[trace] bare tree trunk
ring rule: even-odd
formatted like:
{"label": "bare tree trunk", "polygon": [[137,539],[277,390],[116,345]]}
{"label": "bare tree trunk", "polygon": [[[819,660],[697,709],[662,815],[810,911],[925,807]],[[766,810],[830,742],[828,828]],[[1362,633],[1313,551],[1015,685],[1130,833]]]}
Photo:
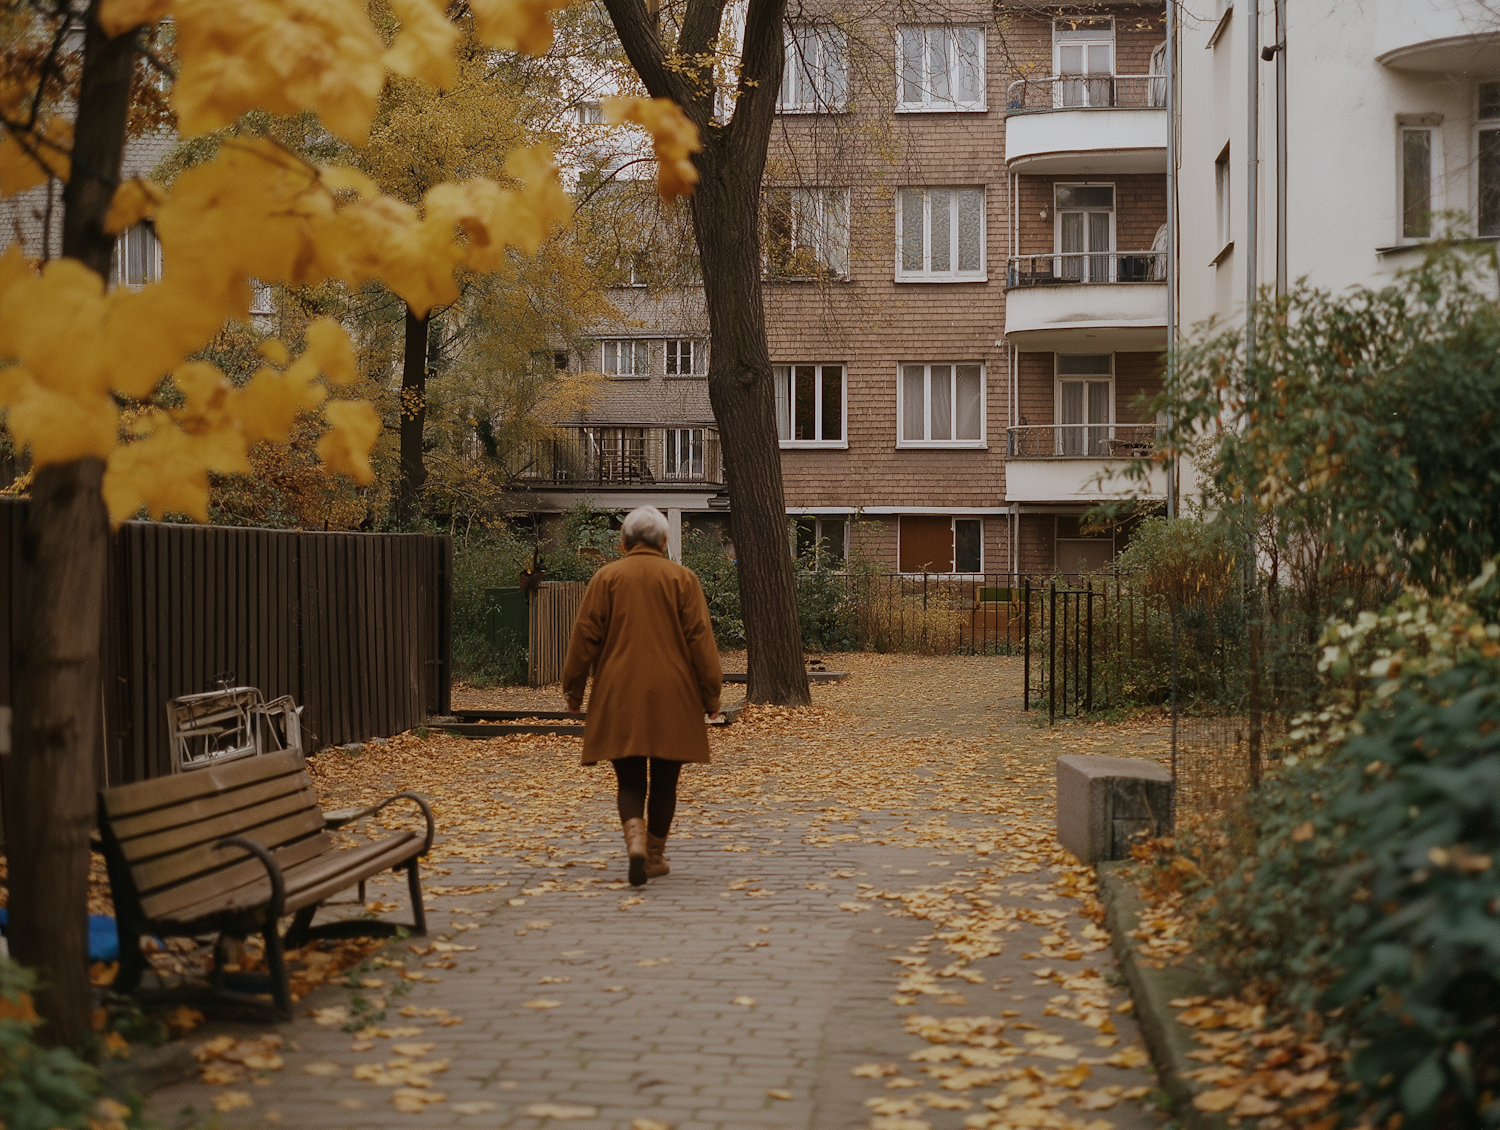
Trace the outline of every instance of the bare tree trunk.
{"label": "bare tree trunk", "polygon": [[793,565],[788,540],[771,365],[765,331],[758,232],[759,177],[752,184],[717,145],[700,160],[702,179],[692,200],[695,231],[701,258],[711,337],[709,390],[724,457],[731,501],[739,584],[748,651],[748,701],[800,705],[810,701],[802,650]]}
{"label": "bare tree trunk", "polygon": [[702,178],[691,202],[710,322],[709,388],[728,477],[742,606],[749,654],[748,700],[800,706],[810,701],[802,653],[775,418],[775,400],[760,283],[759,196],[782,71],[785,0],[750,0],[746,15],[739,84],[729,125],[712,122],[716,95],[708,68],[690,73],[679,62],[707,57],[719,35],[726,0],[690,0],[673,50],[677,63],[669,67],[655,11],[640,0],[604,0],[625,51],[651,96],[673,98],[697,126],[705,148],[694,160]]}
{"label": "bare tree trunk", "polygon": [[[87,888],[97,752],[101,742],[100,648],[108,555],[108,517],[100,492],[104,463],[95,457],[37,471],[22,548],[25,594],[13,643],[14,752],[7,787],[10,903],[9,945],[15,960],[36,970],[43,985],[36,1003],[46,1023],[37,1035],[44,1044],[77,1046],[90,1032],[91,999],[87,973]],[[64,192],[63,253],[108,278],[114,241],[101,226],[119,177],[135,49],[130,34],[109,40],[97,26],[97,0],[89,9],[71,175]]]}
{"label": "bare tree trunk", "polygon": [[428,355],[430,316],[417,317],[408,307],[405,314],[405,329],[402,386],[400,401],[400,444],[398,498],[398,520],[403,527],[408,526],[420,515],[420,491],[426,479],[423,444],[427,409],[425,391]]}

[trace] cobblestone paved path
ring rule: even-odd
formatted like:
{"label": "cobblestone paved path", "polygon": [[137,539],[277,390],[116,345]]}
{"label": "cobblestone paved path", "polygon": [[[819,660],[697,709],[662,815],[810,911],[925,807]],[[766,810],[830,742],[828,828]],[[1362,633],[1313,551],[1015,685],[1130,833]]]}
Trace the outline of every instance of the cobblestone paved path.
{"label": "cobblestone paved path", "polygon": [[[760,713],[715,738],[715,765],[686,770],[668,877],[628,889],[606,772],[580,769],[572,740],[467,743],[444,737],[397,740],[389,757],[352,759],[346,773],[319,767],[331,802],[340,798],[334,778],[365,774],[364,788],[405,784],[418,755],[481,814],[489,797],[509,814],[500,826],[458,817],[434,785],[446,843],[426,881],[434,888],[493,888],[432,897],[432,939],[467,948],[418,956],[397,942],[343,983],[316,991],[280,1032],[284,1065],[228,1087],[195,1082],[156,1092],[149,1105],[165,1126],[632,1128],[686,1130],[781,1128],[912,1130],[994,1126],[1144,1130],[1160,1120],[1139,1096],[1153,1081],[1131,1050],[1140,1040],[1112,978],[1110,951],[1076,894],[1089,879],[1051,844],[1051,762],[1065,745],[1018,715],[1018,660],[989,658],[895,659],[849,656],[850,682],[817,690],[812,712]],[[1149,738],[1079,726],[1074,738],[1101,748],[1150,750]],[[320,1026],[310,1009],[363,1009],[373,1022]],[[218,1024],[196,1035],[256,1036],[267,1028]],[[402,903],[396,882],[370,895]]]}

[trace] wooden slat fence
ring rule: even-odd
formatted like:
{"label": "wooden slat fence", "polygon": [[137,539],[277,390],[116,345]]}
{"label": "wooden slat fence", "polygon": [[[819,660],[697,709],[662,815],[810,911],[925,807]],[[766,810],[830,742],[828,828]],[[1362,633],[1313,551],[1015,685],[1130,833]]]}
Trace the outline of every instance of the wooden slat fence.
{"label": "wooden slat fence", "polygon": [[[220,675],[261,689],[268,700],[287,693],[305,707],[303,722],[310,748],[400,733],[450,709],[452,542],[447,536],[329,533],[128,522],[112,535],[102,667],[105,714],[102,787],[147,779],[171,772],[165,706],[169,698],[215,688]],[[26,505],[25,500],[0,500],[0,705],[11,704],[11,637],[21,593],[20,548]]]}
{"label": "wooden slat fence", "polygon": [[587,586],[585,582],[542,582],[531,598],[529,642],[529,683],[534,687],[550,685],[561,680],[570,635]]}

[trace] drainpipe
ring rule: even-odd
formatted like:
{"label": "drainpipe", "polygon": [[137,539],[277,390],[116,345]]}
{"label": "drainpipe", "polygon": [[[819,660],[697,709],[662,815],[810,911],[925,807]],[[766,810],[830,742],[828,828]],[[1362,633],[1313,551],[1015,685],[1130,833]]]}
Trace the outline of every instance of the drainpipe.
{"label": "drainpipe", "polygon": [[[1176,31],[1175,10],[1178,0],[1166,0],[1166,103],[1168,123],[1166,187],[1167,210],[1167,321],[1168,339],[1167,376],[1168,388],[1172,387],[1175,362],[1177,307],[1177,281],[1176,130],[1177,99],[1176,88]],[[1177,517],[1177,463],[1173,459],[1167,466],[1166,498],[1168,518]]]}
{"label": "drainpipe", "polygon": [[1246,300],[1245,321],[1247,370],[1253,362],[1255,347],[1255,305],[1257,294],[1258,241],[1259,83],[1259,66],[1261,55],[1259,43],[1259,0],[1239,0],[1246,7],[1247,81],[1246,202]]}
{"label": "drainpipe", "polygon": [[1275,0],[1276,46],[1276,127],[1277,205],[1276,292],[1279,298],[1286,296],[1288,283],[1287,242],[1287,206],[1288,202],[1287,177],[1287,83],[1288,75],[1285,0]]}

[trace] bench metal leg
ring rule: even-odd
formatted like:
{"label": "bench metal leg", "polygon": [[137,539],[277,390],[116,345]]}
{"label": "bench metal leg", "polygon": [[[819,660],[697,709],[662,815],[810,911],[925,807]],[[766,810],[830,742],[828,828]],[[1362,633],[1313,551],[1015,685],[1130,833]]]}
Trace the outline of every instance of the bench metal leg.
{"label": "bench metal leg", "polygon": [[270,986],[278,1014],[284,1019],[291,1019],[292,1013],[288,975],[283,950],[282,939],[275,921],[269,921],[262,933],[265,945],[265,953],[269,974]]}
{"label": "bench metal leg", "polygon": [[413,933],[418,936],[424,936],[427,932],[427,927],[419,875],[418,860],[414,857],[407,865],[408,881],[414,926]]}
{"label": "bench metal leg", "polygon": [[287,949],[298,949],[307,943],[310,937],[310,927],[319,906],[314,905],[295,912],[294,919],[284,938],[284,944]]}

